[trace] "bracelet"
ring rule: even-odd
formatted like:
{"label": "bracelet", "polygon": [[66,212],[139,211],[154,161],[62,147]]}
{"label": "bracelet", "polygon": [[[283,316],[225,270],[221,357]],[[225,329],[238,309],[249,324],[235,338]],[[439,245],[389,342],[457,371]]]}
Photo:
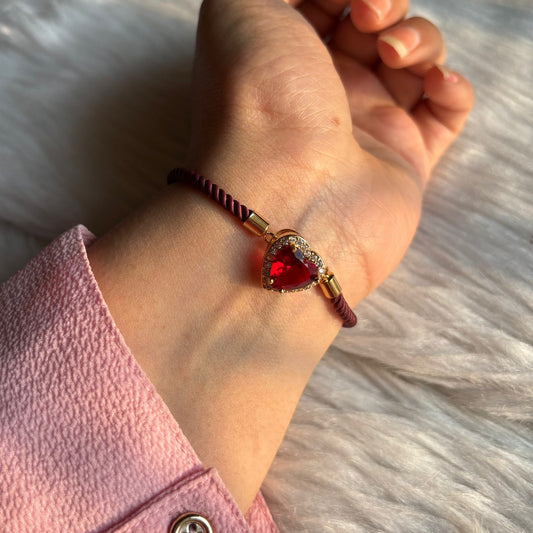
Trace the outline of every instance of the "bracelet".
{"label": "bracelet", "polygon": [[285,229],[275,234],[269,231],[269,223],[256,212],[249,209],[208,179],[194,172],[181,168],[175,168],[167,176],[167,184],[178,182],[190,185],[198,189],[214,200],[240,220],[246,228],[256,235],[264,238],[268,245],[263,261],[261,277],[263,288],[282,293],[306,290],[318,284],[343,321],[343,327],[352,327],[356,325],[357,319],[344,298],[340,285],[334,276],[325,265],[321,257],[312,250],[306,240],[294,230]]}

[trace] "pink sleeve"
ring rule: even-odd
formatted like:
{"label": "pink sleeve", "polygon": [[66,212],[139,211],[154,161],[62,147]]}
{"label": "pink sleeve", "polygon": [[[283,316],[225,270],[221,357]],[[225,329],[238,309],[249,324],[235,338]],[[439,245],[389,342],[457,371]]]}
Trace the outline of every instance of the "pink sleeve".
{"label": "pink sleeve", "polygon": [[166,533],[175,518],[186,512],[198,513],[206,517],[216,533],[258,532],[265,533],[278,531],[260,494],[244,518],[215,470],[204,468],[177,424],[128,349],[105,304],[89,265],[85,249],[96,239],[84,226],[77,226],[59,237],[18,273],[0,287],[0,530],[14,533],[31,531],[56,532],[115,532]]}

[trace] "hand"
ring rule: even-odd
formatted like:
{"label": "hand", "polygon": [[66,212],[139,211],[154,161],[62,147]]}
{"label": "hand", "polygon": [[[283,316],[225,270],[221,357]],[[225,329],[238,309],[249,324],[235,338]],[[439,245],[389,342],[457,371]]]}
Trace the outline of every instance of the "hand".
{"label": "hand", "polygon": [[[444,60],[444,46],[437,28],[423,19],[403,20],[408,0],[394,0],[387,15],[359,0],[351,2],[351,17],[337,20],[349,2],[337,0],[304,0],[289,6],[280,0],[206,0],[201,9],[195,66],[192,138],[187,166],[203,174],[270,221],[274,232],[287,227],[299,231],[337,276],[352,307],[387,277],[404,253],[417,227],[423,190],[433,166],[458,133],[473,102],[470,86],[461,75],[433,67]],[[313,370],[342,325],[318,289],[287,296],[264,291],[248,262],[255,244],[259,253],[264,252],[264,242],[246,233],[217,205],[184,186],[172,186],[90,247],[89,258],[104,298],[128,346],[180,425],[205,466],[215,466],[243,512],[248,509],[267,472],[301,394]],[[386,5],[388,0],[374,0],[377,5]]]}
{"label": "hand", "polygon": [[352,0],[350,16],[338,21],[348,3],[341,0],[291,0],[292,6],[272,0],[208,0],[203,4],[199,28],[194,83],[193,133],[188,165],[210,178],[251,208],[279,224],[276,228],[290,227],[300,232],[323,257],[342,284],[349,303],[354,305],[388,276],[406,251],[418,224],[423,191],[432,169],[459,132],[473,103],[471,86],[460,74],[435,66],[443,63],[446,51],[441,34],[431,22],[421,18],[404,19],[408,6],[407,0],[393,0],[387,13],[388,0]]}

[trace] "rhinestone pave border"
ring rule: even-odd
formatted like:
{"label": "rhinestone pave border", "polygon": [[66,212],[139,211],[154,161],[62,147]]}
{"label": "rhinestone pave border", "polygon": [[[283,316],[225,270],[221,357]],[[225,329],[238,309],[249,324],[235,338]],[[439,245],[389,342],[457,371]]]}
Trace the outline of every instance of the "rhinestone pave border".
{"label": "rhinestone pave border", "polygon": [[[263,288],[276,292],[286,293],[299,292],[306,290],[320,283],[321,278],[326,274],[326,268],[323,260],[317,253],[310,249],[308,242],[298,234],[286,234],[274,239],[270,244],[265,254],[262,267],[262,284]],[[287,290],[283,289],[276,289],[271,287],[272,280],[270,277],[270,269],[276,253],[283,247],[288,245],[294,246],[301,251],[305,259],[313,263],[317,266],[319,278],[305,287]]]}

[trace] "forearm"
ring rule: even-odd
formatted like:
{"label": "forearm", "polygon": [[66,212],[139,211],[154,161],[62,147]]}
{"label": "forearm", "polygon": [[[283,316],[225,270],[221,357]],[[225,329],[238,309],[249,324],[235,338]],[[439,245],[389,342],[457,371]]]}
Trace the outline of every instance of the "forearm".
{"label": "forearm", "polygon": [[153,383],[205,465],[216,467],[243,512],[249,507],[267,472],[310,374],[342,325],[318,289],[287,295],[265,291],[260,287],[259,272],[265,243],[247,232],[232,217],[199,193],[182,186],[171,186],[91,246],[89,253],[90,262],[110,311],[137,361]]}

